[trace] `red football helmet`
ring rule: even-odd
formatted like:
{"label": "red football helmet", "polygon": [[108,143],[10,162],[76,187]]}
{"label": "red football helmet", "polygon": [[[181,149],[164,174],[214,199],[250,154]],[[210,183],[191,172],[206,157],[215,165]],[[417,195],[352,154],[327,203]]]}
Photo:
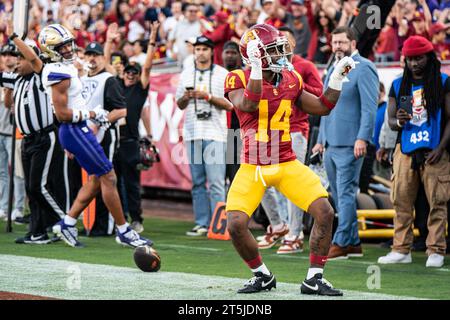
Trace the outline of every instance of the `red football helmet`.
{"label": "red football helmet", "polygon": [[251,40],[260,40],[260,48],[262,64],[262,70],[269,70],[280,73],[285,68],[287,68],[288,60],[287,58],[290,53],[289,44],[287,38],[274,27],[267,24],[258,24],[253,26],[244,33],[240,41],[240,52],[245,63],[248,65],[249,63],[247,52],[247,43]]}

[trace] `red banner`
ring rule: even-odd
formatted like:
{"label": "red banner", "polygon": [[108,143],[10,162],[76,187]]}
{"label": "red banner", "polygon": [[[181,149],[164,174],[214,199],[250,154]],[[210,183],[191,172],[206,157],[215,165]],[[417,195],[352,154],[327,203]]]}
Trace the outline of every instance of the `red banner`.
{"label": "red banner", "polygon": [[180,74],[160,74],[151,77],[151,82],[148,100],[148,106],[150,109],[150,115],[153,139],[160,152],[160,162],[154,164],[151,169],[142,172],[141,177],[141,185],[144,186],[183,190],[191,190],[191,176],[183,142],[182,141],[182,131],[184,116],[184,112],[177,107],[175,100],[175,94]]}

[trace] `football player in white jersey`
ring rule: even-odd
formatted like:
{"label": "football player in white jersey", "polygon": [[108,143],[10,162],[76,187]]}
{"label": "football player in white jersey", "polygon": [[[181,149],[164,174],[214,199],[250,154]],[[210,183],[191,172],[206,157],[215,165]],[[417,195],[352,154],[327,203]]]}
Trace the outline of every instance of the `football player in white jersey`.
{"label": "football player in white jersey", "polygon": [[108,159],[93,133],[86,124],[86,120],[92,120],[107,128],[110,124],[108,114],[101,106],[88,111],[86,104],[82,96],[82,84],[78,76],[78,72],[73,63],[76,59],[73,36],[67,28],[58,24],[53,24],[45,27],[40,33],[38,39],[42,51],[49,63],[44,66],[42,78],[45,87],[52,101],[56,116],[61,123],[59,130],[59,135],[62,146],[77,159],[81,167],[85,169],[92,178],[81,188],[71,208],[65,218],[56,224],[53,229],[66,243],[73,247],[82,246],[78,239],[78,232],[76,226],[77,218],[95,196],[101,191],[104,202],[114,219],[117,226],[117,234],[116,239],[118,243],[134,247],[154,244],[151,240],[142,237],[130,228],[125,219],[116,185],[117,179],[112,164]]}

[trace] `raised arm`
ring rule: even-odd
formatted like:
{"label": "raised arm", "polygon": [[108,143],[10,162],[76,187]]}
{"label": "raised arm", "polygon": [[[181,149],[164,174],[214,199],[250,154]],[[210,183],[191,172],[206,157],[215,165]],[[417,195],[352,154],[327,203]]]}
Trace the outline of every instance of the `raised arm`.
{"label": "raised arm", "polygon": [[113,43],[116,39],[120,39],[120,34],[118,31],[118,24],[116,23],[112,23],[108,28],[107,30],[106,39],[104,50],[104,55],[106,63],[106,70],[114,75],[118,74],[117,73],[114,67],[112,66],[111,61],[112,47]]}
{"label": "raised arm", "polygon": [[249,81],[245,89],[238,89],[231,91],[228,95],[229,99],[234,106],[240,110],[246,112],[253,112],[258,110],[260,100],[262,93],[262,69],[261,54],[259,46],[260,45],[259,40],[252,40],[247,43],[247,55],[250,62],[251,70]]}
{"label": "raised arm", "polygon": [[35,73],[40,73],[43,67],[43,63],[38,56],[31,47],[27,45],[24,41],[20,39],[18,35],[14,33],[12,20],[8,20],[6,34],[13,42],[26,60],[28,60],[31,64],[32,68]]}
{"label": "raised arm", "polygon": [[160,25],[159,21],[154,21],[152,25],[151,26],[151,32],[147,49],[147,52],[145,61],[141,75],[141,79],[140,80],[143,87],[144,88],[148,87],[150,76],[150,72],[152,67],[153,59],[154,54],[156,46],[156,38],[158,33],[158,29]]}
{"label": "raised arm", "polygon": [[342,89],[342,84],[346,76],[351,70],[355,68],[355,63],[351,57],[344,57],[339,61],[330,77],[327,88],[323,94],[319,97],[313,95],[304,90],[297,100],[296,105],[301,108],[304,112],[315,115],[328,115],[337,103]]}

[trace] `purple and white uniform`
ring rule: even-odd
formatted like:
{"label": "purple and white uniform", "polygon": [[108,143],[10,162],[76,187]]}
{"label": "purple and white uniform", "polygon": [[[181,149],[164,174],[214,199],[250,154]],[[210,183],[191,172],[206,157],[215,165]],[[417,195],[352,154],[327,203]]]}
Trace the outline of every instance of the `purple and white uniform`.
{"label": "purple and white uniform", "polygon": [[[80,166],[86,170],[89,175],[95,175],[99,177],[111,171],[113,167],[111,163],[106,156],[103,150],[92,131],[90,130],[85,121],[75,123],[62,123],[59,128],[59,136],[62,147],[74,155]],[[70,79],[70,86],[68,92],[68,108],[86,109],[86,103],[82,96],[82,83],[78,76],[78,71],[72,64],[62,63],[51,63],[45,65],[42,74],[42,82],[52,100],[52,86],[66,79]]]}

